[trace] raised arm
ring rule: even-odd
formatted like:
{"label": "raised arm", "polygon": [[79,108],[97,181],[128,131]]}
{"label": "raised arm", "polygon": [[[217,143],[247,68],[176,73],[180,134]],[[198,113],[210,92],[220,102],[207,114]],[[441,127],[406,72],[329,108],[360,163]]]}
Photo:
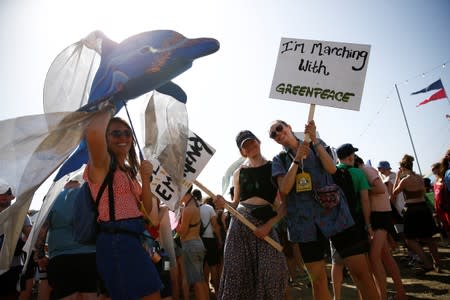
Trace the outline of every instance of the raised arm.
{"label": "raised arm", "polygon": [[[303,158],[307,156],[310,150],[308,142],[303,142],[298,145],[295,156],[293,160],[287,170],[286,174],[277,176],[276,179],[279,190],[282,195],[286,195],[290,192],[293,187],[295,183],[296,177],[297,172],[300,167],[301,162]],[[285,168],[288,166],[282,166]]]}
{"label": "raised arm", "polygon": [[324,169],[330,174],[334,174],[336,171],[336,166],[332,158],[325,148],[319,141],[316,136],[316,128],[314,120],[311,120],[305,127],[305,134],[308,134],[311,140],[312,144],[313,147],[321,162]]}
{"label": "raised arm", "polygon": [[393,189],[393,192],[391,197],[394,199],[396,199],[397,195],[402,191],[403,191],[404,187],[404,179],[400,180],[400,175],[398,174],[397,176],[396,183]]}
{"label": "raised arm", "polygon": [[140,199],[146,215],[154,226],[158,226],[160,218],[159,220],[158,199],[152,194],[150,185],[152,177],[153,167],[151,163],[147,160],[143,160],[140,165],[140,169],[142,184],[142,190],[141,199]]}
{"label": "raised arm", "polygon": [[89,154],[89,179],[94,183],[102,183],[109,169],[110,157],[107,150],[106,133],[106,127],[114,112],[111,107],[105,106],[103,110],[99,111],[89,124],[85,130],[85,137]]}

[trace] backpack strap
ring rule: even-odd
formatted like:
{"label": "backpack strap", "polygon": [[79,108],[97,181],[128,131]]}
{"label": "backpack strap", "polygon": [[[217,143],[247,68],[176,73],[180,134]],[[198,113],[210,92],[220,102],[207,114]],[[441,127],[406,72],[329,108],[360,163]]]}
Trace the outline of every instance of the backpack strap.
{"label": "backpack strap", "polygon": [[116,165],[114,156],[111,156],[111,158],[110,167],[107,175],[105,178],[106,183],[107,181],[108,187],[108,193],[109,207],[109,211],[110,221],[115,221],[115,208],[114,201],[113,182],[114,174],[116,169]]}
{"label": "backpack strap", "polygon": [[113,182],[114,172],[116,168],[114,159],[111,159],[111,163],[108,172],[105,177],[101,185],[98,193],[95,200],[95,207],[98,212],[98,207],[100,199],[104,192],[106,188],[107,185],[108,187],[109,208],[110,214],[110,220],[115,220],[114,201],[113,186]]}
{"label": "backpack strap", "polygon": [[103,181],[98,193],[96,197],[95,204],[95,208],[98,209],[99,202],[102,195],[108,183],[108,178],[109,172],[108,172]]}
{"label": "backpack strap", "polygon": [[200,232],[200,236],[201,238],[210,224],[210,219],[205,227],[203,224],[201,219],[200,217],[200,221],[203,228],[201,228],[199,229],[203,232]]}

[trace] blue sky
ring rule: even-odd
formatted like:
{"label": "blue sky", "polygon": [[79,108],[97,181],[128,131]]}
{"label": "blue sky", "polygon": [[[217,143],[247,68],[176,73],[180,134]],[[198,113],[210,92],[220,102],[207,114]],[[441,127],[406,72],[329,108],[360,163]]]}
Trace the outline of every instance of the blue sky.
{"label": "blue sky", "polygon": [[[204,36],[218,39],[222,47],[217,53],[195,61],[192,68],[175,79],[188,95],[189,127],[216,149],[216,153],[198,179],[212,191],[220,194],[222,177],[227,167],[240,156],[234,140],[238,130],[250,129],[261,139],[263,154],[270,159],[280,150],[279,146],[268,138],[268,128],[271,120],[282,119],[291,124],[295,131],[302,131],[307,118],[309,105],[268,98],[281,37],[365,44],[372,45],[360,112],[316,106],[315,119],[320,135],[327,143],[336,147],[348,141],[360,149],[359,155],[376,163],[380,160],[389,160],[395,170],[404,153],[414,154],[394,86],[397,83],[423,174],[429,173],[431,164],[439,160],[450,145],[450,122],[444,115],[450,113],[450,102],[446,99],[432,102],[418,108],[415,106],[431,93],[411,96],[411,92],[422,89],[440,77],[448,94],[450,90],[450,49],[449,20],[450,2],[446,0],[421,1],[415,0],[387,1],[255,1],[236,0],[216,1],[87,1],[2,0],[0,4],[0,42],[2,46],[0,57],[0,82],[3,107],[0,113],[0,119],[42,113],[42,91],[46,73],[52,61],[61,50],[95,30],[101,30],[112,39],[118,42],[139,32],[160,29],[171,29],[191,38]],[[39,208],[44,188],[36,196],[31,208]]]}

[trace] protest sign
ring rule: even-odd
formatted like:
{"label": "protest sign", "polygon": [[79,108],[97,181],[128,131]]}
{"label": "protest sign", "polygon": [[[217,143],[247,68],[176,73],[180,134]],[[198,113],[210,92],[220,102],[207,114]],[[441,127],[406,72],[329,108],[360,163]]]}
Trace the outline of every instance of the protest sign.
{"label": "protest sign", "polygon": [[187,142],[187,147],[184,168],[182,187],[177,187],[170,176],[159,163],[156,159],[152,160],[153,168],[153,180],[151,185],[151,189],[153,193],[157,198],[168,206],[172,210],[176,210],[180,199],[186,192],[207,164],[215,152],[215,150],[201,138],[189,129],[189,134]]}
{"label": "protest sign", "polygon": [[270,98],[320,105],[352,110],[359,110],[362,97],[370,50],[370,45],[300,39],[282,38],[280,44],[276,66],[270,92]]}

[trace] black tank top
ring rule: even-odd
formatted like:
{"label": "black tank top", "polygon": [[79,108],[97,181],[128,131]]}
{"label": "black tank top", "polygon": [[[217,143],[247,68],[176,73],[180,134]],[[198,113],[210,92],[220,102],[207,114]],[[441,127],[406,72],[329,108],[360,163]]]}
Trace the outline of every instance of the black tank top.
{"label": "black tank top", "polygon": [[277,193],[277,188],[273,184],[271,180],[272,178],[272,164],[269,160],[265,165],[259,167],[253,168],[241,168],[240,173],[239,179],[240,193],[240,201],[244,201],[252,197],[256,196],[261,198],[273,204]]}
{"label": "black tank top", "polygon": [[406,200],[411,199],[424,198],[424,192],[423,190],[409,191],[405,189],[403,191],[406,198]]}

